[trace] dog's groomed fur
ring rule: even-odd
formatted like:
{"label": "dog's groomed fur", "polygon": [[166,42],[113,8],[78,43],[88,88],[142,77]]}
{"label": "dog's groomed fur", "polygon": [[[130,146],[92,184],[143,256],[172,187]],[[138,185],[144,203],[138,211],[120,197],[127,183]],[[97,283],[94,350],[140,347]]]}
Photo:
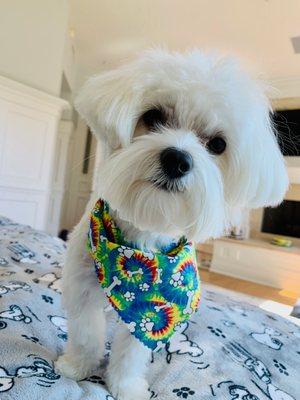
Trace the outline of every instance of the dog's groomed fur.
{"label": "dog's groomed fur", "polygon": [[[260,85],[243,72],[235,61],[208,56],[196,51],[186,54],[170,53],[160,50],[152,50],[145,53],[133,63],[92,78],[86,83],[77,99],[77,108],[97,137],[102,141],[106,156],[97,174],[96,190],[84,216],[74,231],[69,243],[63,278],[63,298],[68,318],[68,342],[66,352],[57,362],[58,369],[67,376],[78,380],[87,376],[98,366],[103,354],[105,335],[105,315],[103,310],[107,303],[96,277],[92,261],[86,249],[89,218],[88,214],[97,198],[102,198],[109,202],[114,218],[128,241],[141,248],[155,249],[185,235],[188,240],[202,241],[221,235],[228,226],[234,225],[241,210],[277,204],[283,199],[288,183],[284,162],[276,141],[269,118],[269,104]],[[114,339],[107,374],[107,384],[113,396],[120,400],[143,400],[149,397],[148,387],[145,377],[149,351],[133,337],[125,325],[119,324]],[[183,157],[184,164],[178,164],[178,157]]]}

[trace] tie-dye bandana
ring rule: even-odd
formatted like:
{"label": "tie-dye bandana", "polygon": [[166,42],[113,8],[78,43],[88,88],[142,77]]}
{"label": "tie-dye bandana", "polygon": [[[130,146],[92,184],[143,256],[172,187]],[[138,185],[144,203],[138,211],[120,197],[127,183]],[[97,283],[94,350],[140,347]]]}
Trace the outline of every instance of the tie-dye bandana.
{"label": "tie-dye bandana", "polygon": [[163,348],[175,331],[177,326],[190,318],[197,308],[200,296],[200,283],[197,268],[194,246],[183,238],[177,243],[154,253],[139,250],[124,241],[120,230],[116,225],[109,212],[109,205],[104,201],[100,199],[96,204],[90,216],[90,225],[88,247],[94,261],[98,279],[109,301],[120,317],[127,325],[131,333],[145,345],[155,351]]}

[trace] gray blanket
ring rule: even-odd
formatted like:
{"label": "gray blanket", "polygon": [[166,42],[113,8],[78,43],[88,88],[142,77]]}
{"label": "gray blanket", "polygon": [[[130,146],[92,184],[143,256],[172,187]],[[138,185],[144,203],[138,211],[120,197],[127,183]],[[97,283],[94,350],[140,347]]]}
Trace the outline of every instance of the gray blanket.
{"label": "gray blanket", "polygon": [[[225,294],[217,288],[204,286],[200,309],[191,322],[183,324],[173,337],[166,350],[154,355],[149,370],[150,398],[162,400],[182,399],[195,400],[203,399],[250,400],[300,400],[300,329],[289,321],[273,314],[267,313],[245,301],[245,297]],[[66,320],[60,302],[60,277],[65,246],[63,242],[46,234],[1,218],[0,227],[0,400],[39,400],[43,399],[60,400],[64,399],[73,400],[114,400],[105,387],[105,366],[88,379],[78,382],[63,377],[54,369],[53,362],[63,350],[67,340]],[[106,344],[108,358],[110,345],[109,340]]]}

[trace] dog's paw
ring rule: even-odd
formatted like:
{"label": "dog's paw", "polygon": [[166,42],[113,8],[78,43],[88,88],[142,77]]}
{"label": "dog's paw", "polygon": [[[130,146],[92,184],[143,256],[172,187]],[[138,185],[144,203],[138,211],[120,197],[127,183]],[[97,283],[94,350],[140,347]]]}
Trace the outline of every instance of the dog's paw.
{"label": "dog's paw", "polygon": [[137,378],[134,380],[122,380],[118,382],[114,382],[108,383],[109,389],[113,397],[119,400],[150,400],[150,393],[148,390],[148,384],[146,380],[142,378]]}
{"label": "dog's paw", "polygon": [[78,381],[79,381],[85,378],[89,375],[89,373],[88,369],[83,367],[82,360],[77,360],[73,358],[66,354],[62,355],[62,357],[61,355],[55,363],[55,370],[59,372],[64,376],[71,379]]}

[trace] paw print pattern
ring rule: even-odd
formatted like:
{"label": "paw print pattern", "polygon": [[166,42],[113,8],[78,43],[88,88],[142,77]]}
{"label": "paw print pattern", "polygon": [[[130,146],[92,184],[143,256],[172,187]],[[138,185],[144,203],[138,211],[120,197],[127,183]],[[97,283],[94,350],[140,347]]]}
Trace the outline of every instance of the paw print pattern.
{"label": "paw print pattern", "polygon": [[134,253],[135,252],[131,249],[125,246],[120,246],[118,249],[119,253],[129,259],[131,258]]}
{"label": "paw print pattern", "polygon": [[57,261],[54,261],[49,264],[53,266],[56,268],[62,268],[63,266],[63,264]]}
{"label": "paw print pattern", "polygon": [[150,260],[153,260],[154,259],[154,255],[153,252],[147,251],[148,252],[143,252],[143,255]]}
{"label": "paw print pattern", "polygon": [[289,376],[289,374],[285,366],[281,363],[275,359],[272,361],[274,362],[274,366],[278,369],[280,373],[285,375],[288,376]]}
{"label": "paw print pattern", "polygon": [[53,298],[49,296],[46,295],[42,295],[42,299],[47,303],[53,304]]}
{"label": "paw print pattern", "polygon": [[83,380],[98,384],[105,385],[105,382],[101,376],[99,376],[93,375]]}
{"label": "paw print pattern", "polygon": [[218,337],[226,338],[226,337],[221,329],[217,328],[214,328],[211,326],[206,327],[211,331],[211,333],[215,334]]}
{"label": "paw print pattern", "polygon": [[168,259],[171,264],[176,262],[178,260],[178,256],[168,256]]}
{"label": "paw print pattern", "polygon": [[32,274],[34,271],[32,269],[28,269],[28,268],[23,271],[28,274]]}
{"label": "paw print pattern", "polygon": [[136,328],[136,322],[132,321],[131,322],[127,324],[127,326],[129,330],[131,333],[135,332]]}
{"label": "paw print pattern", "polygon": [[99,238],[101,242],[103,242],[107,240],[105,236],[104,235],[100,235]]}
{"label": "paw print pattern", "polygon": [[67,342],[68,338],[67,334],[65,333],[59,333],[57,336],[62,340],[65,342]]}
{"label": "paw print pattern", "polygon": [[126,300],[127,301],[128,301],[132,302],[135,298],[135,294],[132,292],[127,291],[124,295],[124,296]]}
{"label": "paw print pattern", "polygon": [[142,291],[148,291],[150,286],[146,283],[142,283],[140,284],[139,285],[139,289]]}
{"label": "paw print pattern", "polygon": [[174,393],[179,397],[186,399],[190,396],[194,395],[196,393],[188,387],[180,387],[182,388],[173,389],[173,393]]}
{"label": "paw print pattern", "polygon": [[179,272],[176,273],[171,276],[171,277],[170,281],[169,281],[171,285],[175,287],[182,286],[184,278],[182,274]]}
{"label": "paw print pattern", "polygon": [[40,340],[36,337],[32,336],[28,336],[24,334],[20,335],[24,338],[29,340],[33,342],[34,343],[38,343],[39,341]]}
{"label": "paw print pattern", "polygon": [[154,324],[150,319],[150,318],[146,317],[148,318],[143,318],[141,321],[140,326],[142,331],[144,332],[148,331],[146,332],[151,332],[154,326]]}

